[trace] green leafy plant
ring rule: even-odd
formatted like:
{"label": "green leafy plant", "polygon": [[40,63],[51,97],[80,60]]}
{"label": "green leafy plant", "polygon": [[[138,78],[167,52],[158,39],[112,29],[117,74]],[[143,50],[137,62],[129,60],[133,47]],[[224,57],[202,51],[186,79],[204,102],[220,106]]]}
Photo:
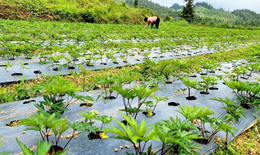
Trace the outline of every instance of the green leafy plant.
{"label": "green leafy plant", "polygon": [[[159,140],[154,129],[151,129],[151,126],[146,127],[146,123],[143,119],[139,126],[135,119],[131,116],[129,117],[120,113],[125,120],[127,121],[128,125],[126,126],[121,122],[117,121],[119,120],[114,119],[121,128],[121,130],[118,128],[114,126],[110,125],[111,129],[109,128],[105,128],[104,131],[106,132],[116,134],[114,135],[117,135],[110,138],[122,139],[130,142],[133,144],[136,154],[141,155],[145,154],[146,150],[144,150],[146,145],[148,141],[153,140]],[[149,152],[149,149],[151,153],[151,145],[148,150]]]}
{"label": "green leafy plant", "polygon": [[[233,131],[236,130],[235,128],[229,125],[224,122],[219,118],[215,118],[215,117],[210,118],[207,116],[215,114],[214,113],[212,110],[207,107],[204,108],[195,106],[191,107],[192,106],[179,106],[181,110],[179,111],[177,110],[179,113],[183,115],[186,119],[190,121],[195,125],[196,125],[199,130],[200,136],[204,137],[203,138],[203,142],[202,139],[200,142],[204,144],[206,144],[212,140],[213,136],[217,134],[220,131],[222,131],[226,133],[231,133],[234,137],[234,135]],[[212,131],[206,130],[206,126],[204,125],[209,122],[211,129],[212,127]]]}
{"label": "green leafy plant", "polygon": [[[59,113],[67,109],[68,106],[78,100],[85,102],[88,101],[93,101],[93,98],[89,96],[79,95],[75,94],[75,92],[80,90],[80,88],[75,85],[68,80],[63,79],[62,77],[57,76],[52,79],[47,81],[46,83],[38,84],[34,86],[34,89],[42,91],[42,93],[48,95],[44,97],[45,101],[38,104],[35,106],[38,108],[42,111],[44,110],[44,105],[47,105],[52,107],[50,111],[48,112],[53,113],[53,112],[57,114],[57,116],[61,115],[57,113]],[[67,99],[64,105],[63,100],[64,102],[63,96],[64,96],[67,95]]]}
{"label": "green leafy plant", "polygon": [[81,131],[84,136],[84,127],[82,123],[80,122],[75,122],[72,124],[68,123],[66,118],[61,119],[55,118],[55,113],[51,114],[44,112],[39,112],[39,113],[28,118],[22,119],[20,124],[18,125],[24,125],[28,127],[24,130],[34,130],[40,133],[41,137],[43,141],[45,140],[48,142],[50,142],[51,131],[53,132],[55,137],[54,139],[54,143],[57,147],[59,141],[61,138],[62,134],[63,134],[70,128],[74,129],[73,130],[72,136],[70,138],[63,148],[63,150],[64,150],[73,137],[76,135],[76,131]]}
{"label": "green leafy plant", "polygon": [[201,139],[198,134],[193,132],[188,132],[191,130],[198,130],[195,125],[188,120],[181,121],[177,116],[175,120],[171,117],[170,116],[170,120],[164,120],[157,122],[153,125],[155,131],[158,137],[162,143],[162,147],[160,151],[162,155],[171,153],[174,154],[200,154],[197,152],[193,150],[197,150],[201,149],[201,148],[191,141],[197,139]]}
{"label": "green leafy plant", "polygon": [[102,97],[107,100],[108,100],[112,98],[113,89],[110,88],[117,83],[117,81],[116,77],[111,74],[112,73],[107,73],[107,74],[96,78],[95,80],[96,84],[99,84],[104,88],[105,92],[104,90],[105,94],[105,97]]}
{"label": "green leafy plant", "polygon": [[25,67],[21,61],[19,61],[20,67],[19,71],[18,72],[13,69],[14,64],[12,64],[9,62],[8,61],[5,65],[7,66],[5,66],[5,70],[7,70],[7,68],[11,68],[12,69],[14,73],[21,73],[22,74],[24,69],[28,69],[29,71],[29,68]]}
{"label": "green leafy plant", "polygon": [[[89,133],[89,138],[91,139],[90,135],[91,133],[91,132],[95,134],[98,134],[94,136],[94,139],[96,138],[95,136],[97,136],[97,138],[108,138],[108,137],[103,130],[105,124],[109,124],[112,120],[112,116],[108,116],[106,115],[100,116],[96,114],[98,113],[94,112],[90,112],[84,113],[82,112],[79,114],[83,115],[85,119],[84,123],[85,131],[86,129]],[[100,127],[100,128],[93,126],[94,122],[95,124],[94,120],[97,120],[102,122],[101,126]]]}
{"label": "green leafy plant", "polygon": [[206,94],[209,94],[209,86],[211,85],[215,85],[217,80],[218,80],[216,77],[212,76],[201,76],[201,77],[203,80],[199,82],[199,85],[204,89]]}
{"label": "green leafy plant", "polygon": [[[194,99],[193,100],[197,98],[195,96],[197,92],[200,88],[198,86],[197,80],[198,80],[197,78],[192,80],[186,77],[185,77],[181,78],[181,79],[183,83],[183,84],[187,86],[187,89],[180,89],[184,92],[187,90],[188,91],[188,95],[187,95],[186,99],[190,100]],[[191,90],[193,89],[197,90],[196,91],[194,96],[191,95]]]}
{"label": "green leafy plant", "polygon": [[228,98],[223,99],[221,98],[211,98],[211,99],[222,103],[224,107],[221,107],[227,111],[227,114],[224,115],[225,119],[225,121],[239,122],[239,118],[244,117],[245,119],[245,116],[243,112],[244,108],[240,107],[242,106],[237,105],[236,101],[230,101],[230,99]]}
{"label": "green leafy plant", "polygon": [[145,104],[147,107],[146,112],[147,112],[146,116],[150,117],[151,116],[154,114],[155,110],[155,109],[157,106],[157,105],[159,102],[164,100],[167,99],[167,96],[162,97],[162,96],[151,94],[150,96],[156,101],[154,102],[150,101],[149,103],[149,101],[145,102]]}

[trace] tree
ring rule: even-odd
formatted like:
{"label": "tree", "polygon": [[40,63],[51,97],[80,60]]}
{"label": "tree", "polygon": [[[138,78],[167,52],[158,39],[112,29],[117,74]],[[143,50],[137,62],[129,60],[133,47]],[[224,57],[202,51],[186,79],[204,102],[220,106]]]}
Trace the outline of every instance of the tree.
{"label": "tree", "polygon": [[183,10],[181,14],[181,17],[190,23],[193,22],[195,16],[195,12],[193,8],[193,0],[183,0],[188,3],[185,5],[187,6],[183,7]]}
{"label": "tree", "polygon": [[134,0],[134,6],[137,7],[138,7],[138,0]]}

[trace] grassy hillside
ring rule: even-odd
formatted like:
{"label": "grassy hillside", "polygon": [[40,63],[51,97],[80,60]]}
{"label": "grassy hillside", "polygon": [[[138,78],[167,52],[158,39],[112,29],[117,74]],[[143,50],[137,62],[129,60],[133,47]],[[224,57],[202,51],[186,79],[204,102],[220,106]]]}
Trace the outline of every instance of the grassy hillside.
{"label": "grassy hillside", "polygon": [[135,8],[131,7],[125,3],[121,3],[110,0],[0,0],[0,18],[7,19],[24,20],[33,19],[37,20],[63,21],[86,22],[97,23],[114,23],[133,24],[137,24],[142,22],[144,16],[152,15],[154,13],[150,9],[144,8]]}
{"label": "grassy hillside", "polygon": [[235,21],[239,19],[240,18],[235,15],[229,12],[224,11],[220,10],[212,9],[207,9],[204,7],[200,6],[196,6],[195,9],[195,15],[200,17],[203,18],[209,18],[213,20],[226,21],[224,22],[230,21],[228,22],[234,23]]}

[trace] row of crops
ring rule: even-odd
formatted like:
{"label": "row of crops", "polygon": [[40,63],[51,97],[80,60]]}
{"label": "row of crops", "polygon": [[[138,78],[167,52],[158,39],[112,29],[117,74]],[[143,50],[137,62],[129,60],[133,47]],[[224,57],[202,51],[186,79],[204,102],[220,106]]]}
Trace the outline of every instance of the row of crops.
{"label": "row of crops", "polygon": [[[181,154],[192,154],[209,153],[217,147],[213,141],[218,135],[227,143],[236,136],[254,120],[253,113],[258,113],[260,87],[258,78],[260,49],[257,38],[257,31],[244,31],[232,29],[223,29],[201,28],[173,25],[164,22],[160,31],[152,30],[144,30],[142,26],[114,25],[98,25],[59,23],[20,22],[15,30],[10,28],[19,22],[2,22],[1,31],[8,34],[2,36],[2,56],[3,67],[10,68],[20,64],[24,68],[24,63],[8,59],[14,59],[23,61],[40,56],[35,63],[42,65],[46,64],[60,65],[54,61],[70,62],[79,70],[69,71],[70,75],[60,76],[45,74],[32,80],[13,84],[0,87],[0,100],[2,109],[1,126],[1,135],[6,143],[0,151],[12,151],[19,154],[19,145],[24,153],[33,153],[26,146],[31,147],[37,144],[37,149],[50,154],[58,153],[63,154],[83,153],[100,154],[105,151],[109,154],[113,154],[129,152],[135,154],[166,154],[170,153]],[[120,58],[124,60],[141,58],[140,64],[125,62],[125,66],[118,69],[105,67],[96,71],[87,70],[87,65],[97,65],[94,60],[99,63],[117,62]],[[120,140],[111,139],[111,135]],[[182,59],[183,55],[188,56]],[[157,58],[167,58],[168,60]],[[21,102],[11,102],[16,100]],[[214,53],[204,52],[209,51]]]}

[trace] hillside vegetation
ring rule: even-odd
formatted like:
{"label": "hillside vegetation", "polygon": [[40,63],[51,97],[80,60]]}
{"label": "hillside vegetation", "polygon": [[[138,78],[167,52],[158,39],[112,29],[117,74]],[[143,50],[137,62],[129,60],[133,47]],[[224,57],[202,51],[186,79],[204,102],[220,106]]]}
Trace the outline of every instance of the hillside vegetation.
{"label": "hillside vegetation", "polygon": [[197,2],[195,5],[195,9],[196,17],[195,21],[200,22],[210,22],[214,21],[216,23],[224,23],[232,25],[254,26],[260,26],[260,14],[258,14],[253,11],[247,9],[235,10],[231,12],[227,11],[226,11],[222,8],[218,9],[214,8],[211,4],[209,4],[206,2]]}
{"label": "hillside vegetation", "polygon": [[125,3],[121,3],[110,0],[15,0],[15,2],[12,0],[0,0],[0,18],[6,19],[23,20],[31,20],[31,19],[47,21],[67,21],[80,22],[103,23],[109,23],[138,24],[142,22],[144,16],[152,15],[153,11],[149,9],[145,8],[135,8],[131,7]]}
{"label": "hillside vegetation", "polygon": [[[152,2],[153,1],[145,0],[138,0],[138,6],[141,7],[146,7],[151,9],[156,13],[153,15],[161,16],[159,17],[163,18],[168,15],[170,15],[172,17],[179,17],[180,15],[180,11],[175,10],[164,6],[161,6],[160,4]],[[125,0],[126,3],[132,6],[134,5],[134,0]]]}

